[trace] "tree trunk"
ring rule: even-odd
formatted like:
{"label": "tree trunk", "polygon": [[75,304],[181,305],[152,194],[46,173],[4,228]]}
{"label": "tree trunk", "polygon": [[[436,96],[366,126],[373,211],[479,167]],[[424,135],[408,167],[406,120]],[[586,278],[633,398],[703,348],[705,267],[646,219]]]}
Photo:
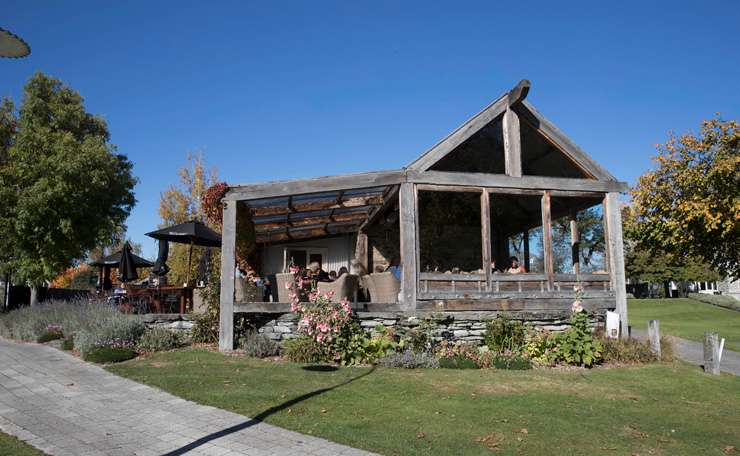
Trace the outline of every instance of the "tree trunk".
{"label": "tree trunk", "polygon": [[30,306],[35,306],[39,304],[38,298],[39,296],[39,287],[36,285],[31,284],[30,289]]}

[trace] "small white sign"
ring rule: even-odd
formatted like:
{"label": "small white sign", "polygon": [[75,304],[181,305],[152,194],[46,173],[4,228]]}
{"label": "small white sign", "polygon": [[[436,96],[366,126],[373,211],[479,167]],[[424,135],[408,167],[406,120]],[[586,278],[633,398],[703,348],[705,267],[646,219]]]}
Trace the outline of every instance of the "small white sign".
{"label": "small white sign", "polygon": [[619,313],[607,311],[606,316],[606,330],[608,338],[619,338],[620,317]]}

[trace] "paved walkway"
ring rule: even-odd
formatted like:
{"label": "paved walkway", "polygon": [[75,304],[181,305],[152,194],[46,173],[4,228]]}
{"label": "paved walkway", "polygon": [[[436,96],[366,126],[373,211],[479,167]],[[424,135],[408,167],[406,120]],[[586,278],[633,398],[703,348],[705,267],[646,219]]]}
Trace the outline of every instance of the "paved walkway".
{"label": "paved walkway", "polygon": [[[698,366],[703,366],[704,362],[703,347],[703,343],[688,340],[678,337],[670,336],[674,343],[674,351],[676,356],[682,360]],[[723,350],[720,366],[721,371],[740,376],[740,353],[726,349]],[[636,330],[632,329],[632,336],[639,339],[647,340],[647,331]]]}
{"label": "paved walkway", "polygon": [[0,430],[17,437],[51,455],[68,456],[105,455],[229,455],[365,455],[369,453],[279,428],[244,416],[187,401],[156,389],[117,376],[54,348],[33,344],[20,344],[0,339]]}

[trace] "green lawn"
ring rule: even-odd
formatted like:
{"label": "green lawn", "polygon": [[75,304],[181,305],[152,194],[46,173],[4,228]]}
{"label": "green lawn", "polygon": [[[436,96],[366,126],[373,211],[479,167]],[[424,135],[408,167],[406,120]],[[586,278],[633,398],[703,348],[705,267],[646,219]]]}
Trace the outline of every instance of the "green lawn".
{"label": "green lawn", "polygon": [[0,455],[5,456],[42,456],[46,454],[39,451],[27,444],[10,435],[0,432]]}
{"label": "green lawn", "polygon": [[661,333],[668,334],[699,342],[703,341],[705,331],[715,331],[726,339],[725,346],[728,350],[740,351],[740,312],[719,307],[689,299],[630,299],[628,303],[628,312],[630,324],[635,328],[646,330],[648,321],[652,319],[659,319]]}
{"label": "green lawn", "polygon": [[740,448],[740,378],[731,375],[709,376],[694,367],[682,363],[649,365],[640,367],[524,371],[342,368],[335,370],[307,369],[300,365],[221,355],[207,351],[190,349],[160,354],[106,367],[112,372],[160,388],[185,398],[261,419],[282,427],[388,455],[453,454],[457,455],[496,454],[643,455],[722,455],[727,446]]}

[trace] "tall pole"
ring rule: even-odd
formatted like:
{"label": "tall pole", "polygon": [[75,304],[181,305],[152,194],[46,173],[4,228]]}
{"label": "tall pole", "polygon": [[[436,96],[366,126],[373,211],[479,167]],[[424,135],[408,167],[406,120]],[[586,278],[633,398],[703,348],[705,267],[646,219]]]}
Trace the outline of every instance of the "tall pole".
{"label": "tall pole", "polygon": [[188,263],[186,284],[188,286],[190,286],[191,258],[192,257],[193,243],[192,239],[191,238],[189,249]]}

